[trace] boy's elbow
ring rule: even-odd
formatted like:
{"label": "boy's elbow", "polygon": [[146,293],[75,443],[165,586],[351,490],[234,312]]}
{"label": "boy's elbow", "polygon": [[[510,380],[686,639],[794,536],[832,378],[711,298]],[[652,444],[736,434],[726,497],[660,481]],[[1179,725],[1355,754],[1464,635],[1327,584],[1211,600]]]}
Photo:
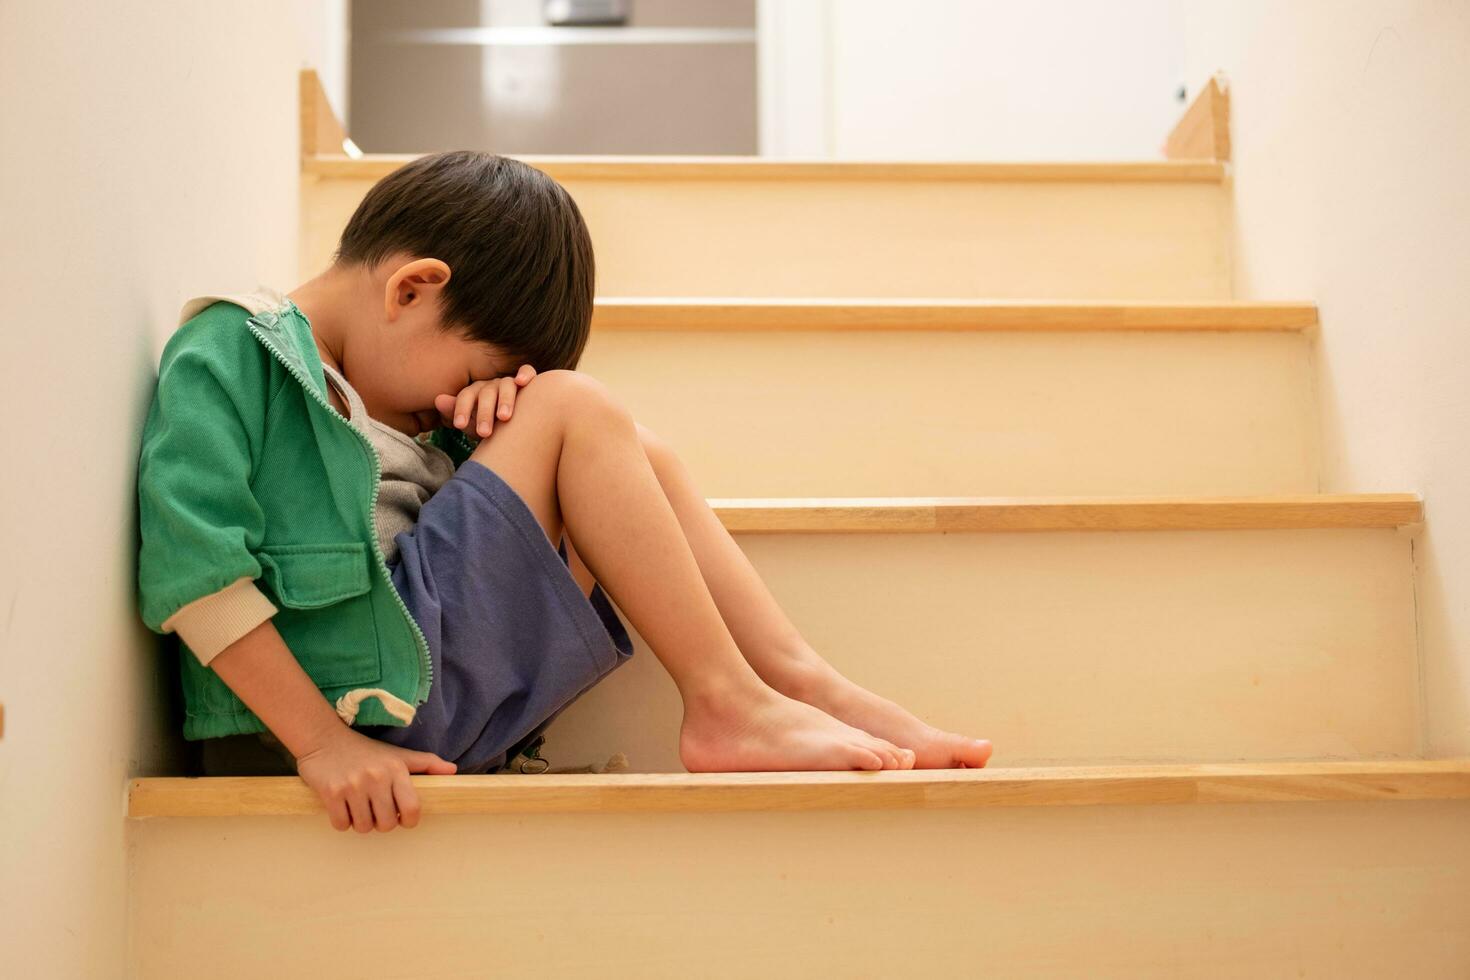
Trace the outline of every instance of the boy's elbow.
{"label": "boy's elbow", "polygon": [[203,665],[207,665],[215,656],[275,614],[279,610],[249,577],[241,577],[219,590],[183,605],[160,624],[160,632],[176,632],[182,641]]}

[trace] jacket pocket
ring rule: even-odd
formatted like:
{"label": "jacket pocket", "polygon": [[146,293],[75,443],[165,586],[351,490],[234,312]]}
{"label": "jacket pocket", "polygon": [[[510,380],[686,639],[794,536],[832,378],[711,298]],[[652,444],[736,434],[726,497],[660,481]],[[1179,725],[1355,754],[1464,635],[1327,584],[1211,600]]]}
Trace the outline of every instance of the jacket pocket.
{"label": "jacket pocket", "polygon": [[381,664],[371,596],[372,577],[368,547],[363,541],[324,544],[262,545],[258,554],[266,590],[280,608],[272,621],[304,670],[320,688],[369,684],[380,680]]}
{"label": "jacket pocket", "polygon": [[296,609],[320,608],[369,591],[371,586],[366,544],[360,542],[345,542],[340,544],[318,545],[278,545],[261,547],[258,556],[264,576],[283,606]]}

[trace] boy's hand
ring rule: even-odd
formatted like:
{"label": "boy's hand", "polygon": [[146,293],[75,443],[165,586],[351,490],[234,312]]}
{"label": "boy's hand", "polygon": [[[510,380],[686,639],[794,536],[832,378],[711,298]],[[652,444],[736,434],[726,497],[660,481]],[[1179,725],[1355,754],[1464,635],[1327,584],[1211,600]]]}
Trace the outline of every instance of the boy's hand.
{"label": "boy's hand", "polygon": [[[526,385],[535,377],[536,371],[533,366],[526,364],[521,366],[514,377],[504,377],[475,382],[462,390],[457,396],[446,394],[436,396],[435,409],[439,411],[445,425],[451,425],[481,439],[490,437],[496,417],[502,422],[510,418],[518,388]],[[472,416],[476,422],[473,428],[469,427]]]}
{"label": "boy's hand", "polygon": [[298,774],[318,795],[326,806],[333,829],[346,830],[350,826],[362,834],[375,829],[386,832],[401,824],[408,829],[417,826],[420,818],[420,804],[409,777],[410,772],[452,776],[458,766],[432,753],[410,750],[371,738],[344,725],[340,733],[329,738],[327,742],[297,759]]}

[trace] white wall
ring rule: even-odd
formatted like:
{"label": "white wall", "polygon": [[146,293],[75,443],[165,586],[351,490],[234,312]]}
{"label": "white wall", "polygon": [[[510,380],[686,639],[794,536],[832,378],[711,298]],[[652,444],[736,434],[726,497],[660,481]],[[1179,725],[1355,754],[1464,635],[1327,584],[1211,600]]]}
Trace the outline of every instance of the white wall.
{"label": "white wall", "polygon": [[0,564],[0,699],[5,705],[5,731],[0,743],[0,976],[119,977],[125,960],[126,780],[175,770],[163,747],[180,738],[165,722],[167,685],[176,685],[175,666],[158,655],[157,638],[140,623],[136,606],[136,462],[141,428],[155,384],[158,355],[188,295],[266,282],[287,290],[296,286],[298,155],[297,70],[334,44],[329,35],[302,36],[305,25],[343,22],[344,1],[258,0],[246,6],[175,0],[121,4],[65,0],[0,1],[0,229],[0,357],[4,416],[11,427],[0,507],[6,561]]}
{"label": "white wall", "polygon": [[1470,323],[1470,4],[1459,0],[1291,0],[1187,0],[1184,13],[1185,60],[1192,97],[1211,72],[1222,68],[1230,81],[1235,167],[1236,242],[1235,291],[1239,298],[1310,298],[1320,304],[1322,325],[1319,391],[1324,417],[1324,491],[1415,491],[1426,498],[1426,531],[1415,543],[1417,603],[1430,755],[1470,755]]}
{"label": "white wall", "polygon": [[302,62],[316,71],[337,118],[350,134],[348,87],[350,51],[350,29],[349,0],[311,0],[290,5],[297,18],[296,34],[303,47]]}
{"label": "white wall", "polygon": [[1184,81],[1179,0],[1113,0],[1105,3],[1074,0],[905,0],[758,0],[761,155],[850,159],[1090,160],[1154,158],[1184,106],[1175,98]]}

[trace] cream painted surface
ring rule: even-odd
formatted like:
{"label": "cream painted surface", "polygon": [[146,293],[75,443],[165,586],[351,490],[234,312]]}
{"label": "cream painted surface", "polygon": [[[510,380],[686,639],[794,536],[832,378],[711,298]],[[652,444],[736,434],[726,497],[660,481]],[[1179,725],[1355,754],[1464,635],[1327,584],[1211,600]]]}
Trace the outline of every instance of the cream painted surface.
{"label": "cream painted surface", "polygon": [[1177,0],[1114,0],[1099,4],[1062,0],[1032,0],[1023,4],[966,0],[762,0],[758,7],[761,56],[762,153],[774,156],[829,155],[838,158],[889,157],[911,159],[1123,159],[1153,156],[1184,106],[1176,97],[1183,80],[1180,13]]}
{"label": "cream painted surface", "polygon": [[1137,494],[1317,492],[1316,422],[1311,380],[1312,339],[1299,333],[1106,333],[834,331],[594,331],[578,368],[605,382],[649,428],[671,444],[707,497]]}
{"label": "cream painted surface", "polygon": [[[1419,752],[1419,703],[1408,530],[1299,530],[898,534],[740,534],[735,538],[805,639],[847,676],[940,727],[993,741],[992,766],[1338,758],[1408,758]],[[575,702],[549,726],[543,755],[559,767],[602,761],[624,750],[634,771],[683,771],[676,752],[681,706],[674,684],[624,613],[638,647],[633,660]]]}
{"label": "cream painted surface", "polygon": [[758,154],[769,157],[811,158],[832,157],[831,66],[830,0],[756,0],[758,132]]}
{"label": "cream painted surface", "polygon": [[[1219,182],[1145,181],[819,180],[779,179],[564,180],[587,221],[597,258],[597,293],[602,296],[853,296],[1209,300],[1230,298],[1226,188]],[[302,278],[327,265],[341,231],[373,181],[307,176],[303,181]]]}
{"label": "cream painted surface", "polygon": [[1215,2],[1185,0],[1186,59],[1191,92],[1214,70],[1223,68],[1230,82],[1235,169],[1235,294],[1241,298],[1304,297],[1320,303],[1323,328],[1318,384],[1323,422],[1323,490],[1418,491],[1425,497],[1427,526],[1415,547],[1418,616],[1425,678],[1429,755],[1463,755],[1470,751],[1470,379],[1470,332],[1464,323],[1470,304],[1470,190],[1470,4],[1380,1],[1345,4],[1327,0]]}
{"label": "cream painted surface", "polygon": [[180,772],[178,731],[168,693],[178,680],[136,610],[136,461],[142,424],[152,398],[159,354],[184,299],[209,289],[251,288],[257,281],[295,284],[297,210],[297,70],[316,41],[297,33],[319,4],[267,0],[244,7],[169,0],[146,4],[105,4],[58,0],[7,0],[0,4],[0,227],[0,262],[7,284],[0,329],[5,416],[25,431],[0,489],[7,560],[0,567],[5,628],[0,683],[6,718],[0,766],[0,974],[20,978],[123,976],[128,903],[124,790],[129,777]]}
{"label": "cream painted surface", "polygon": [[349,0],[312,0],[290,5],[297,18],[296,42],[304,46],[302,64],[315,70],[337,119],[350,132],[348,89],[350,34]]}
{"label": "cream painted surface", "polygon": [[[134,968],[150,980],[197,977],[203,961],[216,978],[309,978],[340,973],[347,959],[383,976],[669,977],[1002,977],[1257,978],[1289,975],[1354,980],[1460,978],[1470,953],[1463,911],[1470,906],[1470,877],[1446,869],[1470,867],[1470,804],[1453,800],[937,810],[427,817],[417,828],[367,836],[331,830],[324,816],[139,820],[132,851],[138,890],[154,898],[140,914]],[[425,881],[426,867],[454,868]]]}

